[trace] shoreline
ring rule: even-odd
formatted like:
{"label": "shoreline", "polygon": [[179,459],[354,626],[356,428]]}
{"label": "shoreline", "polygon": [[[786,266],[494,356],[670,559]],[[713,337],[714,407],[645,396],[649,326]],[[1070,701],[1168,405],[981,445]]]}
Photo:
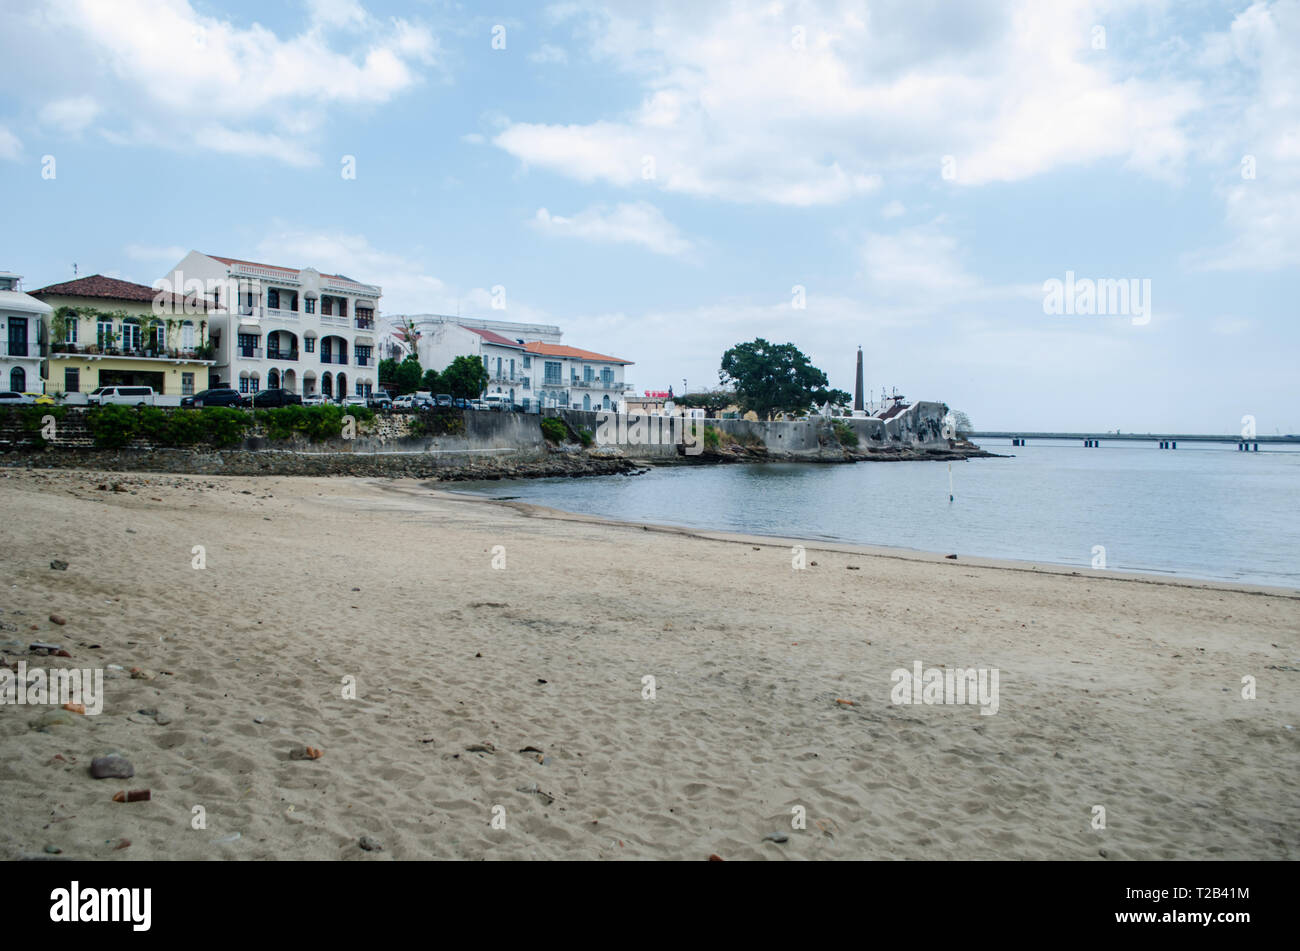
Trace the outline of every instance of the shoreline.
{"label": "shoreline", "polygon": [[[424,480],[105,474],[58,470],[0,470],[1,538],[12,587],[1,611],[0,652],[9,666],[103,669],[103,709],[97,716],[0,704],[1,857],[105,860],[707,859],[748,860],[958,858],[1035,860],[1296,859],[1300,804],[1292,779],[1300,749],[1300,606],[1295,598],[1234,587],[1134,579],[808,542],[809,568],[797,572],[779,541],[611,521],[467,495]],[[892,677],[915,666],[999,671],[997,708],[895,700]],[[89,762],[111,750],[130,760],[135,774],[125,783],[93,779]],[[114,803],[119,789],[152,790],[150,801]],[[1258,680],[1258,698],[1242,696],[1245,674]],[[1090,826],[1097,804],[1107,810],[1107,829]],[[195,805],[204,806],[206,826],[192,826]],[[71,657],[50,656],[42,644],[59,644]],[[792,811],[806,811],[806,828],[792,827]]]}
{"label": "shoreline", "polygon": [[654,522],[642,522],[576,512],[516,499],[498,499],[443,487],[438,481],[420,484],[436,496],[450,500],[493,504],[512,509],[527,517],[586,523],[596,523],[614,527],[672,534],[692,538],[736,544],[801,545],[809,552],[818,551],[861,555],[927,564],[938,564],[1131,582],[1281,597],[1300,601],[1300,588],[1216,579],[1205,579],[1171,573],[1167,574],[1116,569],[1095,570],[1059,563],[963,554],[954,560],[944,553],[900,546],[868,545],[831,539],[810,539],[791,536],[736,532]]}

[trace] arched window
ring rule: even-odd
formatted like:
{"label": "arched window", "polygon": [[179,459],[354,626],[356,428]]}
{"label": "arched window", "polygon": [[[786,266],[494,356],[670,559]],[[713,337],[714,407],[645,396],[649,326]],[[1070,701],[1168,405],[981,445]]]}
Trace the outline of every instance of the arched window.
{"label": "arched window", "polygon": [[10,390],[21,393],[25,391],[26,385],[26,377],[24,368],[20,367],[14,367],[11,372],[10,379]]}
{"label": "arched window", "polygon": [[273,367],[268,373],[268,387],[274,389],[279,388],[280,384],[280,378],[279,371]]}

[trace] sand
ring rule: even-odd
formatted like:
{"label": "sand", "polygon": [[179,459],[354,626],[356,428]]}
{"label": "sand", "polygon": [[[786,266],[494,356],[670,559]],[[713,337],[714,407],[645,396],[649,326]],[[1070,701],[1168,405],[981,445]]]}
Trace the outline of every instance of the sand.
{"label": "sand", "polygon": [[[64,660],[3,652],[32,666],[109,666],[104,711],[43,734],[28,726],[44,709],[0,705],[0,855],[101,859],[708,859],[1295,859],[1299,854],[1300,594],[1097,574],[806,543],[808,568],[793,570],[791,545],[558,517],[523,506],[468,500],[413,482],[349,479],[187,477],[16,470],[0,473],[0,560],[6,584],[0,640],[57,640],[73,655]],[[915,664],[999,670],[998,713],[984,716],[977,705],[892,704],[892,672]],[[115,750],[135,764],[132,779],[91,779],[90,759]],[[113,792],[147,788],[150,802],[114,803]],[[304,744],[323,751],[315,761],[290,758]],[[1245,675],[1256,678],[1256,700],[1241,697]],[[194,569],[193,546],[205,546],[206,568]],[[133,666],[157,676],[132,680]]]}

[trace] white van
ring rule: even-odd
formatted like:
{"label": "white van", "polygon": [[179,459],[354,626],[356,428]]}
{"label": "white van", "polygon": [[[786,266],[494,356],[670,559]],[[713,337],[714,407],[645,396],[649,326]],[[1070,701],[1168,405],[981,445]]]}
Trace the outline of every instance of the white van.
{"label": "white van", "polygon": [[485,404],[485,409],[501,411],[511,409],[511,402],[508,396],[503,394],[490,394],[482,397],[481,402]]}
{"label": "white van", "polygon": [[89,394],[88,402],[92,405],[106,405],[115,404],[139,406],[155,406],[157,401],[155,392],[150,386],[104,386]]}

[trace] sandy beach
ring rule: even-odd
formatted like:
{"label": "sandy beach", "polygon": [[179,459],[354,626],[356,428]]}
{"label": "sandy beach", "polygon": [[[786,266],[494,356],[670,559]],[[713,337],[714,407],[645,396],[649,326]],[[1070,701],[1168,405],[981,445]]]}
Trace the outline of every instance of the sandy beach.
{"label": "sandy beach", "polygon": [[[1300,593],[806,544],[807,569],[793,570],[791,544],[601,522],[455,496],[410,480],[219,477],[13,470],[0,472],[0,559],[6,584],[0,642],[57,642],[70,659],[1,650],[10,665],[106,668],[104,712],[40,731],[31,726],[48,708],[0,705],[0,850],[7,859],[54,855],[93,859],[854,859],[1293,859],[1300,856]],[[891,703],[891,672],[923,665],[998,670],[997,714],[969,705]],[[92,779],[91,758],[116,751],[135,766],[131,779]],[[149,788],[149,802],[114,803],[114,792]],[[290,758],[301,745],[323,751],[318,760]],[[1245,676],[1255,678],[1256,699],[1242,698]]]}

